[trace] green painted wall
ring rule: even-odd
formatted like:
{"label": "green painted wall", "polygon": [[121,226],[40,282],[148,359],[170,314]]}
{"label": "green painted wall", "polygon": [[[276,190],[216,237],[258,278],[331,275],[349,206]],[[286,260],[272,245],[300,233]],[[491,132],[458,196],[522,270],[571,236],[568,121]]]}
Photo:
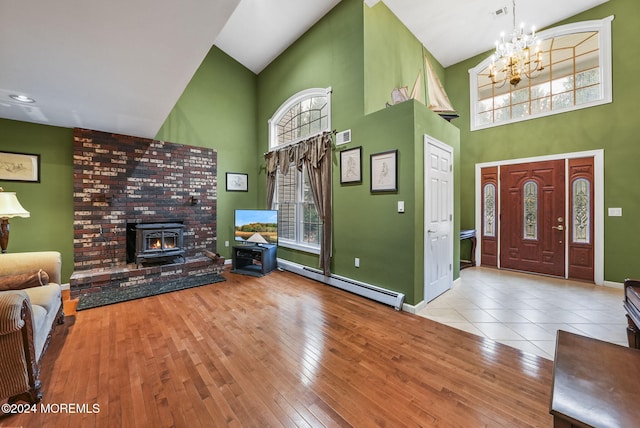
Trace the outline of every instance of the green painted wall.
{"label": "green painted wall", "polygon": [[638,36],[637,18],[640,14],[640,3],[635,0],[614,0],[575,16],[561,24],[615,16],[612,26],[613,34],[613,103],[581,110],[473,132],[469,130],[469,70],[489,56],[489,52],[447,68],[446,73],[448,94],[460,113],[460,118],[453,123],[460,128],[461,150],[461,221],[462,228],[472,228],[474,224],[474,172],[476,163],[578,151],[604,149],[605,165],[605,207],[623,207],[623,217],[608,217],[605,210],[605,280],[619,282],[625,278],[640,276],[640,266],[637,262],[637,256],[640,252],[640,240],[632,238],[640,215],[640,191],[637,185],[640,180],[638,133],[640,128],[635,117],[640,90],[637,78],[640,67],[640,44],[633,42]]}
{"label": "green painted wall", "polygon": [[[268,149],[268,120],[282,103],[297,92],[312,87],[332,87],[332,127],[339,131],[351,128],[353,141],[337,150],[363,146],[363,183],[359,185],[339,185],[339,152],[334,152],[333,197],[333,232],[332,269],[333,273],[405,293],[407,303],[416,304],[423,299],[423,195],[424,191],[422,165],[424,153],[423,134],[427,132],[458,149],[458,130],[430,111],[422,104],[411,101],[384,109],[394,86],[411,86],[422,66],[423,47],[382,3],[371,9],[358,0],[344,0],[311,29],[258,76],[258,138],[261,152]],[[399,150],[399,189],[397,193],[370,194],[370,154],[393,149]],[[318,265],[317,256],[279,247],[279,257],[314,267]],[[406,201],[406,213],[397,213],[398,200]],[[260,179],[260,200],[264,199],[264,178]],[[354,258],[360,258],[360,268],[354,266]]]}
{"label": "green painted wall", "polygon": [[71,129],[33,124],[24,122],[0,119],[0,150],[36,154],[41,155],[41,174],[39,183],[28,183],[4,181],[0,180],[0,186],[6,191],[15,191],[23,207],[30,212],[30,218],[15,218],[10,220],[10,237],[8,252],[47,251],[59,251],[62,255],[62,281],[67,283],[73,270],[73,145],[73,133]]}
{"label": "green painted wall", "polygon": [[365,89],[365,113],[371,113],[385,108],[385,103],[392,103],[391,93],[394,88],[407,87],[410,94],[416,79],[420,79],[421,89],[417,99],[424,103],[426,98],[425,89],[423,55],[423,46],[387,7],[384,3],[380,2],[373,7],[364,7],[364,39],[365,65],[364,69]]}
{"label": "green painted wall", "polygon": [[[413,229],[417,206],[413,200],[415,187],[414,137],[414,101],[409,101],[364,117],[362,121],[352,128],[354,139],[346,148],[362,146],[363,166],[363,184],[355,186],[340,186],[338,176],[334,175],[334,236],[333,273],[405,293],[407,303],[417,303],[416,282],[414,266],[414,252],[416,236]],[[398,189],[397,193],[370,194],[370,155],[393,149],[398,149]],[[401,200],[405,201],[405,213],[397,213],[397,203]],[[360,258],[360,267],[356,268],[353,261],[356,257]]]}
{"label": "green painted wall", "polygon": [[433,68],[440,79],[444,83],[445,72],[442,66],[388,8],[383,2],[379,2],[372,8],[364,7],[364,49],[365,115],[385,108],[386,103],[392,103],[391,92],[396,88],[407,87],[410,95],[414,87],[415,81],[419,80],[417,100],[424,104],[429,99],[428,95],[424,57],[427,56]]}
{"label": "green painted wall", "polygon": [[[233,238],[234,209],[239,208],[255,208],[258,203],[258,162],[260,155],[257,145],[256,122],[256,75],[241,65],[216,47],[212,47],[156,136],[157,139],[175,143],[216,149],[218,158],[217,179],[217,251],[225,257],[230,258]],[[226,176],[227,172],[249,173],[248,192],[226,192]],[[225,248],[225,241],[229,241],[230,246]]]}
{"label": "green painted wall", "polygon": [[[258,118],[257,122],[260,152],[268,151],[268,121],[282,103],[299,91],[313,87],[332,87],[332,128],[340,130],[353,128],[362,117],[363,88],[362,15],[362,2],[347,0],[339,4],[265,69],[258,75]],[[318,256],[280,247],[278,256],[302,264],[314,267],[318,267]],[[335,154],[333,161],[334,175],[334,202],[339,198],[338,183],[335,178],[338,166]],[[260,202],[265,203],[265,180],[264,169],[260,179]],[[340,240],[334,232],[334,261],[340,252]],[[363,140],[357,135],[350,147],[362,144]],[[334,226],[339,227],[339,222],[334,214]],[[352,215],[351,219],[358,218]]]}

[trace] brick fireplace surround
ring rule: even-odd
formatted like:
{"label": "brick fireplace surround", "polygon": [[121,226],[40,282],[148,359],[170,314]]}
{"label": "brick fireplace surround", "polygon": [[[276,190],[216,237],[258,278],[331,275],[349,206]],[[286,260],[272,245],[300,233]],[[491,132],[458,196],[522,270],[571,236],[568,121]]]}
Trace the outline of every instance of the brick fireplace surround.
{"label": "brick fireplace surround", "polygon": [[[171,281],[181,278],[220,272],[220,266],[204,255],[205,250],[216,253],[217,154],[215,150],[83,129],[74,129],[74,272],[70,280],[71,296],[76,297],[84,294],[153,282]],[[185,260],[162,265],[140,266],[127,261],[127,228],[140,223],[166,223],[184,223],[184,240]]]}

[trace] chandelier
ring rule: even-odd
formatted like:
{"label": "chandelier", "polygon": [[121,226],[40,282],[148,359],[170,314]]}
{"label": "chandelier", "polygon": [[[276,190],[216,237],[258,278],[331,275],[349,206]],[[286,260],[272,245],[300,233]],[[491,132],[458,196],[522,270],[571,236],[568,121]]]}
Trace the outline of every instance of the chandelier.
{"label": "chandelier", "polygon": [[508,81],[512,85],[516,87],[523,77],[532,78],[537,73],[544,69],[542,62],[542,55],[538,45],[532,61],[530,53],[530,49],[537,40],[534,27],[529,34],[524,31],[524,24],[521,24],[520,28],[516,28],[515,0],[513,0],[513,30],[509,39],[505,39],[505,35],[503,32],[499,41],[496,41],[496,48],[495,53],[492,57],[489,73],[489,77],[494,85],[501,87]]}

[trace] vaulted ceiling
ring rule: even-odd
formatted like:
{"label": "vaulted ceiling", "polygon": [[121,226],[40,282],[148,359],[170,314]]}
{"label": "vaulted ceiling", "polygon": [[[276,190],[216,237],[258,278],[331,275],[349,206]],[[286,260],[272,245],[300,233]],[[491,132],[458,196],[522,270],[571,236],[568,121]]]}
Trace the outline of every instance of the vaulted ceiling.
{"label": "vaulted ceiling", "polygon": [[[340,1],[336,0],[296,0],[69,0],[45,1],[3,0],[0,4],[0,118],[66,127],[79,127],[153,138],[213,44],[257,74]],[[509,32],[513,25],[512,0],[459,0],[452,2],[429,0],[382,0],[445,67],[490,49],[501,31]],[[518,0],[516,7],[516,19],[543,28],[609,0]],[[13,100],[10,95],[24,95],[35,99],[34,104]],[[380,0],[364,0],[369,6],[375,5]]]}

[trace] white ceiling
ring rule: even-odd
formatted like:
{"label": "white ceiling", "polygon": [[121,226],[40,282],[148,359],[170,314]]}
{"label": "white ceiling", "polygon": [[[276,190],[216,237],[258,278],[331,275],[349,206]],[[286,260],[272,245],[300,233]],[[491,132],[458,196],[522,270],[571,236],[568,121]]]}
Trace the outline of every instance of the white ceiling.
{"label": "white ceiling", "polygon": [[[0,117],[23,121],[67,127],[80,127],[145,137],[154,137],[240,0],[0,0]],[[7,96],[16,92],[36,99],[36,104],[26,105],[15,102]]]}
{"label": "white ceiling", "polygon": [[[296,0],[92,0],[1,0],[0,5],[0,118],[67,127],[81,127],[144,137],[154,137],[213,43],[257,74],[340,1],[336,0]],[[509,32],[512,27],[511,0],[459,0],[452,2],[429,0],[382,0],[445,67],[490,49],[501,31]],[[542,28],[609,0],[518,0],[516,10],[518,20]],[[37,100],[34,104],[22,104],[9,98],[10,94],[24,94]],[[493,12],[506,6],[509,14],[495,19]],[[374,5],[378,0],[365,0]]]}
{"label": "white ceiling", "polygon": [[[508,34],[513,30],[512,0],[457,0],[453,3],[439,0],[384,0],[384,2],[404,24],[425,46],[445,68],[476,55],[492,49],[501,32]],[[608,1],[609,0],[516,0],[516,25],[523,23],[528,31],[533,25],[539,30]],[[507,13],[496,16],[495,12],[507,6]]]}

